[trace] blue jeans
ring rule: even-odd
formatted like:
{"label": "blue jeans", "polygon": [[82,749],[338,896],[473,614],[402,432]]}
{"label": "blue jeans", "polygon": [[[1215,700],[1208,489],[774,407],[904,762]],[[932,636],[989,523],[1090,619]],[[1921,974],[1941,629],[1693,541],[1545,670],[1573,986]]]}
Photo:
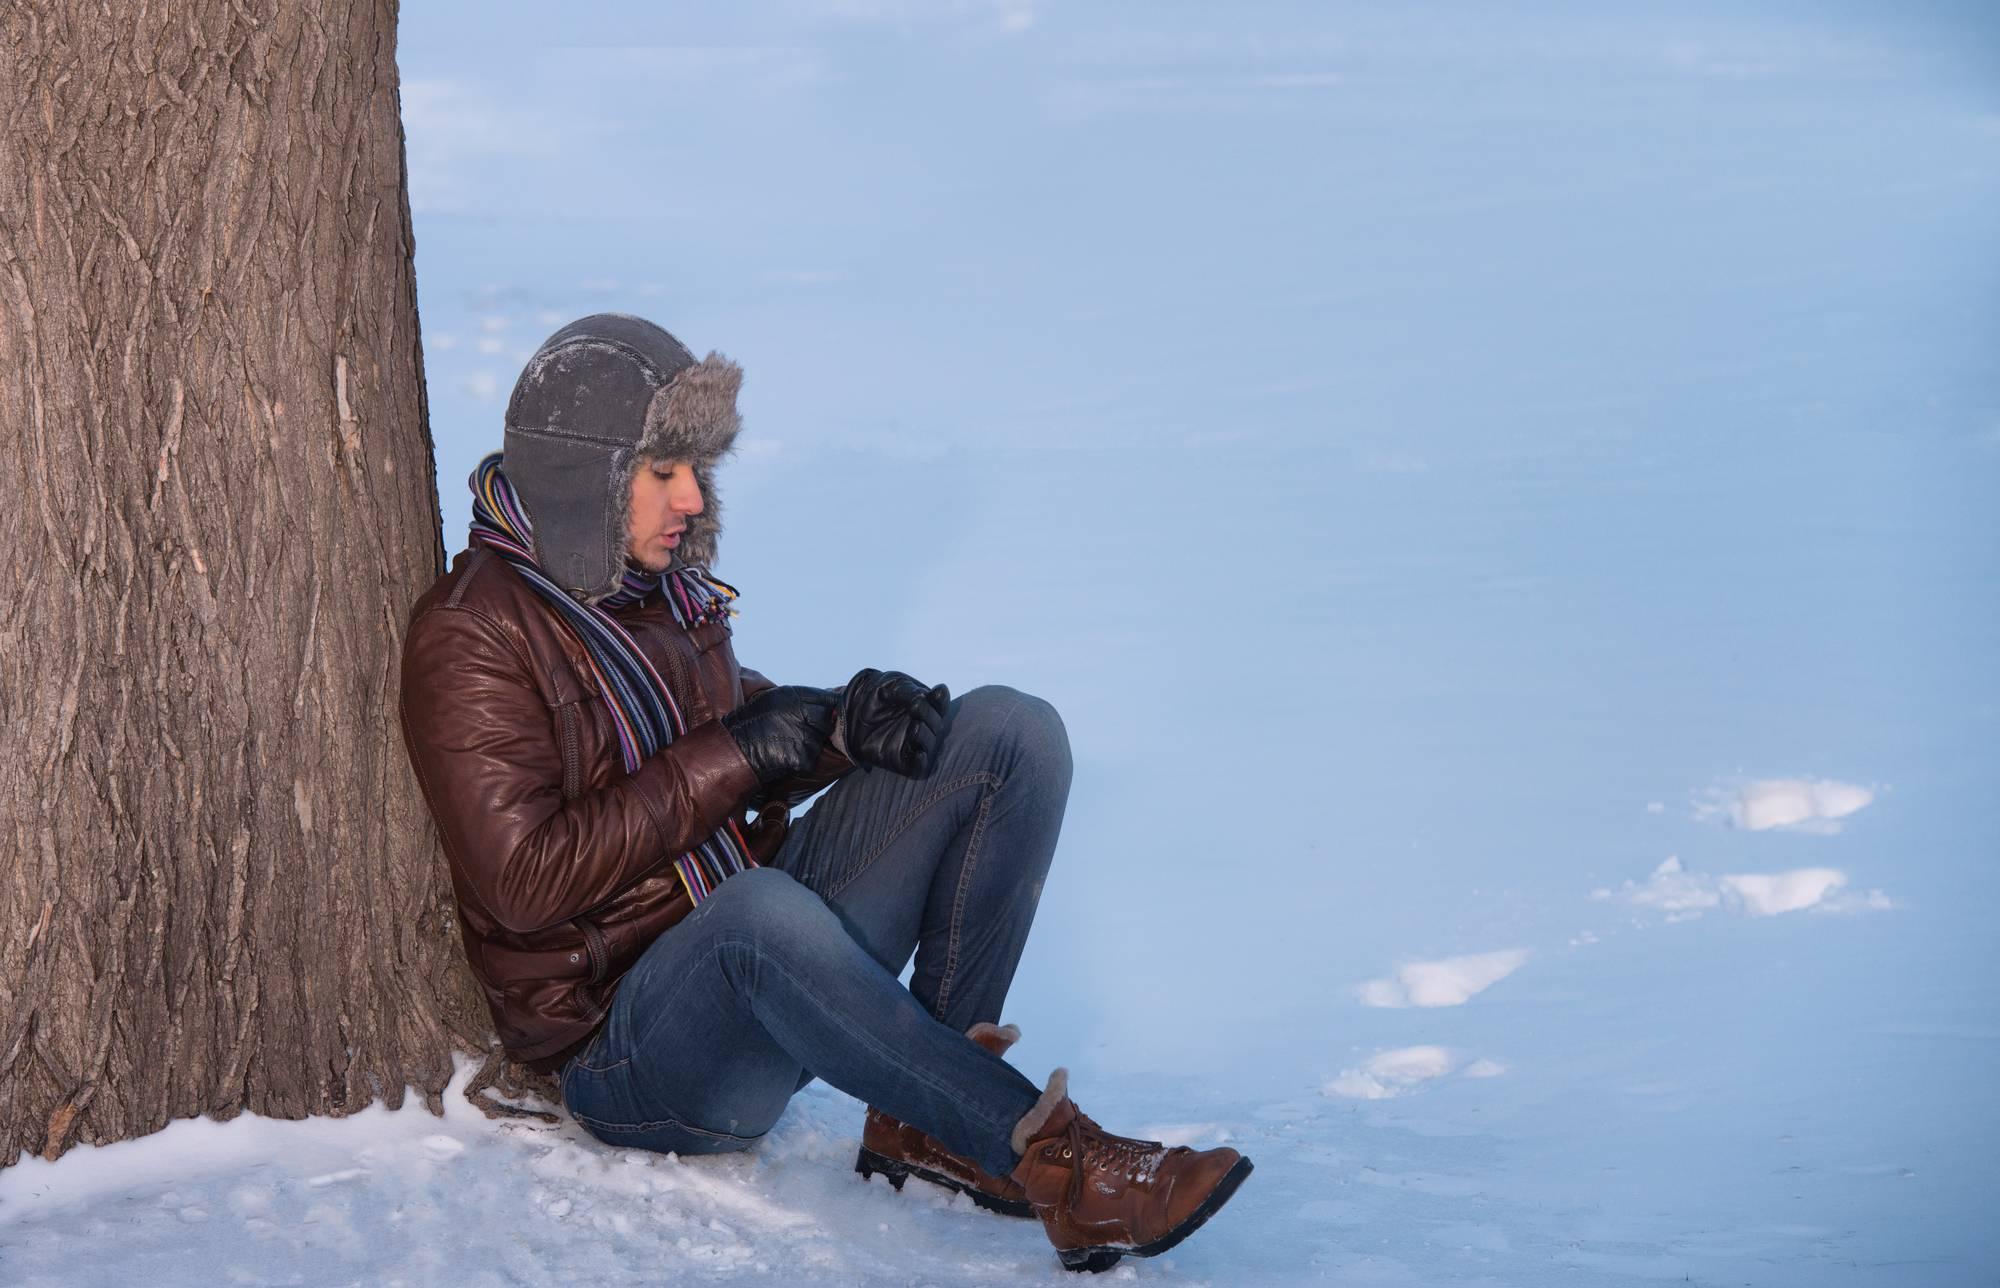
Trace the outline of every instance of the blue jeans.
{"label": "blue jeans", "polygon": [[[1073,768],[1066,733],[1053,705],[1005,686],[985,686],[952,700],[933,766],[919,779],[861,767],[838,779],[791,828],[771,864],[732,876],[648,947],[621,982],[595,1039],[560,1071],[564,1104],[590,1134],[610,1144],[690,1154],[744,1149],[771,1129],[791,1097],[815,1076],[923,1131],[1002,1177],[1016,1166],[1011,1130],[1041,1095],[1037,1085],[965,1035],[975,1022],[997,1022],[1034,916],[1066,806]],[[917,960],[909,989],[897,979],[914,950]]]}

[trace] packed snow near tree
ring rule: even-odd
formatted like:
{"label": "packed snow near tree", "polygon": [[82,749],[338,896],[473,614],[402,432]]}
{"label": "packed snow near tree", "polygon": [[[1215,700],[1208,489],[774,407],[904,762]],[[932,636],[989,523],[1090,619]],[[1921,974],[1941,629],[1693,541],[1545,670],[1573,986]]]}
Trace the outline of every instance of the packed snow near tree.
{"label": "packed snow near tree", "polygon": [[[1999,760],[1999,322],[2000,130],[1992,15],[1966,5],[1318,6],[791,5],[751,14],[612,3],[552,19],[546,6],[410,0],[398,46],[444,554],[465,548],[473,468],[499,447],[506,394],[541,339],[573,317],[636,312],[743,363],[741,443],[719,473],[730,515],[715,572],[736,589],[735,650],[777,682],[837,686],[864,665],[1039,694],[1060,710],[1076,763],[1060,840],[1003,1017],[1022,1033],[1005,1058],[1037,1085],[1063,1065],[1079,1103],[1113,1130],[1254,1157],[1256,1175],[1184,1245],[1101,1276],[1162,1283],[1968,1285],[1995,1281],[2000,967],[1992,948]],[[11,1284],[1072,1283],[1038,1229],[930,1185],[856,1174],[864,1104],[815,1081],[751,1151],[693,1158],[604,1145],[570,1119],[489,1121],[461,1099],[465,1062],[439,1119],[413,1101],[336,1120],[184,1119],[149,1137],[0,1169],[0,1278]]]}

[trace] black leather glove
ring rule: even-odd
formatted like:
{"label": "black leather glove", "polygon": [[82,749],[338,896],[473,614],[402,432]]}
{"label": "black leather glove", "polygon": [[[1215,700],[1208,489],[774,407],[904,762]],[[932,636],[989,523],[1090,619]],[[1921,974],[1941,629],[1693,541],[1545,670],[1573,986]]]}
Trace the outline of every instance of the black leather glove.
{"label": "black leather glove", "polygon": [[833,731],[840,707],[838,695],[810,686],[779,686],[766,690],[721,718],[764,787],[813,768]]}
{"label": "black leather glove", "polygon": [[943,684],[929,689],[905,673],[864,668],[849,681],[841,695],[840,715],[834,738],[835,746],[857,764],[887,769],[905,776],[919,776],[928,770],[941,738],[950,693]]}

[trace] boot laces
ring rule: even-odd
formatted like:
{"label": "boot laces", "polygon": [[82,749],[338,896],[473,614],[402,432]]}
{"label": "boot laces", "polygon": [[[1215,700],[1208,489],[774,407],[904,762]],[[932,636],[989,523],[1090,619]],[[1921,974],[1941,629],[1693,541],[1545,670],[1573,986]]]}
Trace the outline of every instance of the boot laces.
{"label": "boot laces", "polygon": [[1185,1145],[1169,1149],[1164,1142],[1123,1137],[1108,1132],[1079,1110],[1064,1131],[1066,1150],[1072,1168],[1067,1197],[1072,1208],[1081,1196],[1084,1175],[1087,1168],[1114,1174],[1138,1183],[1148,1182],[1158,1174],[1159,1164],[1174,1154],[1189,1152]]}

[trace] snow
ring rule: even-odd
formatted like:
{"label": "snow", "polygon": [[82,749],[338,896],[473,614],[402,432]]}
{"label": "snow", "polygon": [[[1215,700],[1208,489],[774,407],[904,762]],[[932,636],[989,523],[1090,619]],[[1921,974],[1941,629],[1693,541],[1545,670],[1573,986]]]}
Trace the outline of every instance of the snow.
{"label": "snow", "polygon": [[1702,808],[1703,815],[1724,817],[1734,826],[1755,832],[1777,828],[1831,834],[1840,831],[1841,821],[1872,803],[1876,793],[1868,787],[1832,780],[1792,779],[1754,780],[1731,792],[1721,792]]}
{"label": "snow", "polygon": [[[54,1164],[26,1156],[0,1176],[0,1248],[12,1288],[130,1284],[135,1266],[165,1267],[173,1282],[383,1284],[550,1282],[641,1283],[689,1278],[737,1283],[867,1285],[883,1282],[1075,1283],[1050,1254],[1038,1222],[999,1217],[919,1180],[896,1192],[879,1176],[865,1182],[852,1170],[863,1106],[818,1082],[804,1090],[766,1139],[747,1154],[687,1158],[605,1147],[568,1121],[487,1120],[458,1096],[476,1064],[461,1058],[440,1122],[411,1097],[399,1112],[376,1104],[346,1119],[290,1122],[243,1114],[228,1123],[185,1119],[141,1140],[75,1149]],[[1144,1099],[1099,1086],[1078,1101],[1166,1144],[1234,1144],[1258,1162],[1262,1197],[1243,1195],[1184,1246],[1140,1270],[1120,1268],[1113,1281],[1163,1274],[1193,1284],[1232,1284],[1271,1221],[1290,1221],[1309,1193],[1337,1122],[1309,1105],[1208,1098],[1225,1116],[1202,1122],[1147,1120]]]}
{"label": "snow", "polygon": [[1362,1004],[1374,1007],[1444,1007],[1461,1005],[1517,970],[1531,954],[1528,949],[1511,949],[1401,965],[1392,976],[1368,980],[1356,989]]}
{"label": "snow", "polygon": [[[1992,936],[2000,837],[2000,420],[1992,6],[1747,4],[953,5],[575,6],[552,42],[546,5],[407,0],[399,45],[443,548],[462,546],[471,465],[494,448],[521,347],[593,309],[636,311],[745,364],[741,450],[720,470],[738,655],[778,682],[836,684],[865,664],[951,685],[1016,684],[1062,711],[1077,765],[1064,834],[1007,1008],[1030,1077],[1068,1065],[1080,1106],[1116,1131],[1248,1152],[1257,1170],[1224,1211],[1168,1257],[1121,1266],[1116,1282],[1215,1284],[1941,1286],[1998,1281],[2000,962]],[[1035,1227],[852,1173],[862,1106],[815,1083],[752,1153],[681,1161],[605,1149],[574,1128],[371,1110],[337,1122],[181,1121],[150,1138],[0,1169],[0,1282],[12,1284],[1068,1283]]]}
{"label": "snow", "polygon": [[1812,907],[1820,904],[1831,894],[1846,884],[1845,874],[1835,869],[1809,868],[1771,874],[1747,874],[1725,875],[1718,880],[1722,891],[1740,903],[1748,914],[1754,916],[1771,916]]}
{"label": "snow", "polygon": [[1616,892],[1601,888],[1592,892],[1594,897],[1604,899],[1616,897],[1635,905],[1660,909],[1668,913],[1670,921],[1684,919],[1720,905],[1721,896],[1714,882],[1689,875],[1684,870],[1678,856],[1669,856],[1656,867],[1648,880],[1642,884],[1628,880]]}
{"label": "snow", "polygon": [[0,1176],[0,1240],[14,1286],[128,1283],[129,1267],[145,1263],[201,1267],[205,1282],[543,1282],[648,1282],[685,1276],[783,1284],[808,1267],[821,1283],[873,1283],[915,1257],[944,1269],[975,1262],[972,1282],[1014,1281],[1053,1269],[1036,1224],[999,1222],[960,1197],[916,1183],[903,1195],[852,1172],[861,1106],[821,1085],[807,1090],[754,1154],[691,1159],[604,1147],[567,1120],[555,1128],[527,1120],[488,1121],[457,1095],[475,1066],[461,1059],[442,1123],[412,1099],[397,1113],[377,1104],[347,1119],[286,1122],[245,1114],[227,1124],[185,1119],[141,1140],[77,1149],[54,1164],[27,1157]]}
{"label": "snow", "polygon": [[1349,1069],[1323,1087],[1323,1093],[1329,1096],[1369,1100],[1378,1100],[1407,1094],[1455,1073],[1462,1077],[1478,1079],[1496,1077],[1505,1072],[1505,1065],[1486,1058],[1467,1061],[1458,1053],[1442,1046],[1424,1045],[1378,1052],[1357,1069]]}
{"label": "snow", "polygon": [[[1894,908],[1894,900],[1881,889],[1847,893],[1848,874],[1838,869],[1815,867],[1768,873],[1742,873],[1711,876],[1687,871],[1677,856],[1668,856],[1643,883],[1628,879],[1616,890],[1601,887],[1591,893],[1595,899],[1619,901],[1664,912],[1666,922],[1689,921],[1712,909],[1726,909],[1758,918],[1809,909],[1825,912],[1880,911]],[[1571,943],[1595,942],[1594,937]]]}

